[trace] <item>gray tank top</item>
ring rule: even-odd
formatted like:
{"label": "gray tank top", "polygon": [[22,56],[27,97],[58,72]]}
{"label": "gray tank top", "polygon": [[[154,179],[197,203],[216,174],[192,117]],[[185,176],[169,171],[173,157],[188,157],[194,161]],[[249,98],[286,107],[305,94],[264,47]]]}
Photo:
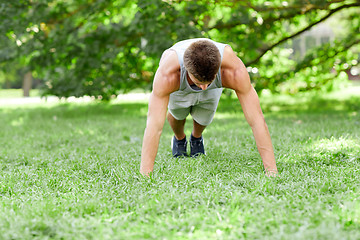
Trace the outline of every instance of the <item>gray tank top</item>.
{"label": "gray tank top", "polygon": [[182,41],[179,42],[172,46],[170,49],[175,51],[177,54],[180,66],[180,87],[178,91],[181,91],[187,93],[197,93],[209,91],[213,89],[222,88],[221,75],[220,67],[218,72],[214,81],[210,84],[206,90],[196,89],[192,88],[189,84],[187,80],[187,72],[184,66],[183,59],[184,53],[191,43],[192,43],[199,40],[206,40],[210,41],[215,44],[219,51],[221,56],[221,60],[223,59],[223,55],[224,49],[227,44],[219,43],[209,39],[203,38],[197,38],[193,39],[190,39]]}

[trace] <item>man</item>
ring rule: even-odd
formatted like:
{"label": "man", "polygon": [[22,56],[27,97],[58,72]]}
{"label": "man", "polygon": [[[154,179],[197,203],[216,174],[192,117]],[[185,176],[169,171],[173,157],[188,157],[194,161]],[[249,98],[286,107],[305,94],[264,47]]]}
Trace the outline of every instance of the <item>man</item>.
{"label": "man", "polygon": [[187,114],[192,114],[193,122],[193,129],[190,138],[190,156],[194,157],[205,153],[202,134],[207,125],[211,123],[217,107],[223,87],[233,89],[240,102],[246,119],[252,130],[264,167],[267,176],[274,176],[278,174],[270,135],[260,107],[258,96],[251,84],[249,76],[243,63],[236,55],[229,45],[216,42],[209,39],[191,39],[179,42],[164,52],[160,60],[159,67],[155,75],[152,92],[149,99],[148,116],[143,141],[140,171],[143,175],[148,175],[153,171],[154,163],[158,148],[160,138],[167,113],[167,119],[174,133],[172,141],[172,152],[174,157],[187,156],[187,142],[184,129]]}

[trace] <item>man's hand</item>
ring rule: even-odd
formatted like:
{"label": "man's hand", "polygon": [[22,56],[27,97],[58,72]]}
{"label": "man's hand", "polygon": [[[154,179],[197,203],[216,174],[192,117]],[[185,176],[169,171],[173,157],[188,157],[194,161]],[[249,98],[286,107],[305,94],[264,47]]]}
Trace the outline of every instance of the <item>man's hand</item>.
{"label": "man's hand", "polygon": [[266,176],[269,177],[278,177],[279,175],[278,171],[276,170],[266,170],[265,173]]}

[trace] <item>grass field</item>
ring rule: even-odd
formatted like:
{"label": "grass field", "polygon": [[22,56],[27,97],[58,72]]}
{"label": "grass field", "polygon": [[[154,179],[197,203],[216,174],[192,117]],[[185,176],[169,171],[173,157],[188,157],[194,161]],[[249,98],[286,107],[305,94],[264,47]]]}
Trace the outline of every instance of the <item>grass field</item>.
{"label": "grass field", "polygon": [[[283,96],[263,96],[261,100],[263,109],[272,136],[280,177],[270,178],[263,175],[261,162],[251,131],[242,114],[240,105],[236,100],[225,97],[221,100],[215,120],[204,133],[207,156],[194,159],[190,158],[177,159],[171,158],[170,141],[172,135],[169,125],[165,125],[152,179],[144,178],[138,173],[142,138],[146,120],[147,104],[141,101],[104,103],[46,103],[34,105],[18,105],[0,106],[0,239],[333,239],[360,239],[360,88],[356,87],[331,94],[303,94],[295,97]],[[192,127],[188,124],[186,129],[188,136]]]}
{"label": "grass field", "polygon": [[[19,98],[23,97],[23,90],[21,89],[0,89],[0,99],[9,98]],[[35,97],[40,95],[39,90],[35,89],[31,89],[29,94],[31,98],[32,97]]]}

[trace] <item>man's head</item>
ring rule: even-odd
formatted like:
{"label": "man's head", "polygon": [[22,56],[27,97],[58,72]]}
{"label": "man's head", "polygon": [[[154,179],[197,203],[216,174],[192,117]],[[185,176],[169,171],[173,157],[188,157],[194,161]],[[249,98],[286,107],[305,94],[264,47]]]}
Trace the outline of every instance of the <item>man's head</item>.
{"label": "man's head", "polygon": [[218,49],[211,41],[205,40],[200,40],[191,44],[186,50],[184,54],[184,65],[187,71],[197,79],[201,82],[207,83],[212,82],[215,78],[218,71],[220,67],[221,62],[221,58],[220,53]]}

